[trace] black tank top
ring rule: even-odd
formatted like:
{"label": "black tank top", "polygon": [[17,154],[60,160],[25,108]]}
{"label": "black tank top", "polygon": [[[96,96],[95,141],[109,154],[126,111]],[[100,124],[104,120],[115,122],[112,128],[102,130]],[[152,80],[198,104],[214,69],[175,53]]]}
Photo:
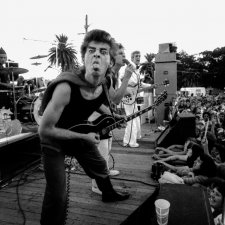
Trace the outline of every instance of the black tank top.
{"label": "black tank top", "polygon": [[[70,102],[65,108],[57,124],[57,127],[64,128],[68,129],[69,128],[75,125],[79,124],[88,119],[89,116],[95,111],[104,103],[106,99],[106,95],[103,89],[102,94],[101,92],[100,96],[95,99],[91,100],[84,99],[81,94],[79,86],[75,84],[69,83],[69,84],[71,88],[71,98]],[[109,85],[111,84],[107,83],[107,87],[111,86]]]}

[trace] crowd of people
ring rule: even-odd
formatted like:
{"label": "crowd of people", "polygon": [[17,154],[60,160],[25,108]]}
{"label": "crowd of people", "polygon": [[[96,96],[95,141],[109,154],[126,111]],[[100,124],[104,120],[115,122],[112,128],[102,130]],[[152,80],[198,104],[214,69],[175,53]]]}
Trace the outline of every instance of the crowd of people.
{"label": "crowd of people", "polygon": [[[167,118],[170,122],[180,116],[180,114],[188,114],[195,117],[195,135],[188,137],[182,145],[175,143],[169,146],[159,146],[155,149],[154,160],[154,164],[161,165],[161,170],[177,175],[177,178],[183,178],[176,181],[186,185],[200,186],[208,190],[209,200],[216,223],[217,224],[222,224],[221,221],[223,207],[225,194],[225,95],[221,93],[217,95],[193,96],[178,96],[172,100]],[[160,181],[165,182],[165,179]]]}

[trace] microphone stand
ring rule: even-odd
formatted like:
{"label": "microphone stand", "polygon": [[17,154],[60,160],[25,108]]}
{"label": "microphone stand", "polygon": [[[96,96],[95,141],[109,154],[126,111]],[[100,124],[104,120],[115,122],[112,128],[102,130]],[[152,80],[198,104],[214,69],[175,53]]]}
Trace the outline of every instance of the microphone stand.
{"label": "microphone stand", "polygon": [[[13,100],[14,114],[15,119],[17,119],[17,106],[15,92],[15,87],[14,80],[15,82],[14,78],[13,67],[12,69],[12,73],[11,71],[12,75],[13,89]],[[10,67],[9,62],[14,62],[14,61],[9,59],[7,62],[8,66],[9,69]],[[10,80],[10,77],[9,78]]]}
{"label": "microphone stand", "polygon": [[12,70],[12,75],[13,89],[13,100],[14,112],[14,116],[16,120],[17,118],[17,107],[16,103],[15,90],[14,78],[14,74]]}

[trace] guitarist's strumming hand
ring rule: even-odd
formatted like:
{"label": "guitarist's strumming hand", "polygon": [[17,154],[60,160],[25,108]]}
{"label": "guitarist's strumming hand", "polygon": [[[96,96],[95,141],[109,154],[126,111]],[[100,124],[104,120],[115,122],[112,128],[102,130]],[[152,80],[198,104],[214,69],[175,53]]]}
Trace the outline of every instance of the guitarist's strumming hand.
{"label": "guitarist's strumming hand", "polygon": [[92,133],[89,133],[85,135],[85,139],[90,142],[96,144],[94,145],[98,145],[100,142],[100,135],[96,133],[90,132]]}

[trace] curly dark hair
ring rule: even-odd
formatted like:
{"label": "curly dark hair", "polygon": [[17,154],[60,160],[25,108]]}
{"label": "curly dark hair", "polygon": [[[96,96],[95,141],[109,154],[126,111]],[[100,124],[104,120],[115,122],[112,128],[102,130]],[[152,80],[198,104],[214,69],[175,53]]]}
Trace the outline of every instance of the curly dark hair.
{"label": "curly dark hair", "polygon": [[115,63],[115,56],[117,48],[115,41],[115,39],[111,37],[111,35],[107,32],[103,30],[97,29],[96,29],[89,31],[85,36],[83,42],[81,46],[81,55],[82,59],[83,59],[89,44],[92,41],[104,43],[108,44],[110,47],[110,51],[109,53],[112,61]]}
{"label": "curly dark hair", "polygon": [[202,116],[204,119],[204,115],[208,115],[209,119],[211,119],[211,113],[208,111],[204,111]]}
{"label": "curly dark hair", "polygon": [[221,193],[224,199],[225,195],[225,180],[217,177],[213,177],[215,178],[212,178],[212,182],[213,180],[211,187],[213,188],[217,188],[220,193]]}
{"label": "curly dark hair", "polygon": [[202,163],[199,170],[194,172],[196,175],[201,174],[199,175],[204,175],[208,177],[212,177],[216,176],[217,171],[217,167],[212,157],[206,154],[202,154],[201,153],[200,158],[202,161]]}
{"label": "curly dark hair", "polygon": [[204,151],[202,147],[198,144],[191,142],[190,144],[193,146],[190,146],[192,150],[192,154],[189,158],[188,156],[187,163],[188,167],[191,167],[189,168],[193,167],[194,162],[198,157],[204,153]]}

